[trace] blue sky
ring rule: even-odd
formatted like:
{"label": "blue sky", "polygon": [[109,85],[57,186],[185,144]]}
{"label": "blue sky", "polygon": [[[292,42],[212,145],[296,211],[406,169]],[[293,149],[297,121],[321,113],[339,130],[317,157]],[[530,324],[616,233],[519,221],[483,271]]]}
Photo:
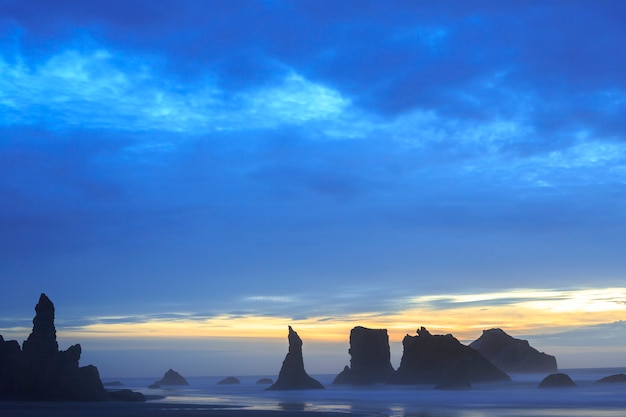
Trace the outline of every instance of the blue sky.
{"label": "blue sky", "polygon": [[[289,323],[313,344],[310,356],[320,355],[317,369],[325,371],[324,360],[343,364],[349,328],[359,324],[393,328],[394,341],[421,326],[475,340],[483,328],[497,326],[594,365],[602,358],[624,357],[619,343],[571,351],[567,335],[581,325],[609,334],[623,332],[626,214],[626,5],[621,1],[394,1],[84,1],[0,1],[0,334],[25,338],[39,293],[46,292],[56,304],[61,337],[98,352],[106,343],[112,347],[93,361],[111,375],[117,360],[112,352],[138,350],[145,331],[160,343],[173,343],[176,349],[220,342],[215,358],[238,343],[235,334],[277,342],[277,372]],[[336,354],[325,355],[330,322],[346,335]],[[527,325],[512,321],[510,312],[528,308],[536,303]],[[489,315],[473,322],[466,308],[489,310]],[[116,325],[128,329],[101,341]],[[450,321],[461,310],[467,320]],[[204,338],[188,343],[191,332]],[[182,336],[170,326],[189,329]]]}

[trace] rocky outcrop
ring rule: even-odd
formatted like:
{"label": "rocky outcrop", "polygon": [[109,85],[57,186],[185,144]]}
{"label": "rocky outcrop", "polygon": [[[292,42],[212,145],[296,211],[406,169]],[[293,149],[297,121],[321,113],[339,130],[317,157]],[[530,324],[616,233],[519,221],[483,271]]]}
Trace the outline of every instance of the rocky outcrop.
{"label": "rocky outcrop", "polygon": [[146,402],[146,397],[140,392],[136,392],[129,389],[120,389],[122,390],[109,391],[109,395],[112,399],[117,401],[132,402]]}
{"label": "rocky outcrop", "polygon": [[390,376],[389,382],[393,384],[437,384],[443,381],[449,375],[466,375],[470,383],[483,382],[510,381],[509,377],[477,351],[462,344],[451,335],[432,335],[423,327],[417,331],[417,336],[406,335],[403,341],[404,350],[400,365],[396,372]]}
{"label": "rocky outcrop", "polygon": [[154,386],[159,387],[165,385],[179,385],[177,386],[185,385],[189,385],[185,378],[177,372],[170,368],[164,375],[162,379],[154,382],[150,387]]}
{"label": "rocky outcrop", "polygon": [[273,383],[273,380],[270,378],[262,378],[258,380],[257,379],[256,384],[261,385],[269,385]]}
{"label": "rocky outcrop", "polygon": [[289,348],[288,352],[284,360],[277,380],[268,390],[292,390],[315,389],[324,389],[323,385],[307,374],[304,368],[302,350],[302,341],[296,332],[289,325],[289,335],[288,333]]}
{"label": "rocky outcrop", "polygon": [[54,323],[55,313],[54,305],[45,294],[41,294],[39,301],[35,308],[36,314],[33,320],[33,329],[21,349],[16,341],[5,341],[0,336],[0,397],[6,399],[41,400],[67,400],[94,401],[110,399],[100,379],[97,368],[91,365],[79,367],[81,347],[78,343],[63,351],[59,351],[56,336],[56,331]]}
{"label": "rocky outcrop", "polygon": [[542,380],[537,388],[554,388],[569,387],[573,387],[577,386],[571,378],[567,374],[561,373],[556,373],[549,375]]}
{"label": "rocky outcrop", "polygon": [[626,375],[622,373],[618,374],[616,374],[605,377],[594,382],[604,384],[606,383],[610,384],[615,383],[626,383]]}
{"label": "rocky outcrop", "polygon": [[237,378],[232,376],[228,376],[230,377],[227,377],[218,382],[218,385],[229,385],[240,384],[240,380]]}
{"label": "rocky outcrop", "polygon": [[438,390],[471,390],[471,382],[467,373],[466,368],[462,367],[455,367],[453,366],[448,369],[442,376],[438,383],[434,388]]}
{"label": "rocky outcrop", "polygon": [[350,331],[350,344],[349,353],[351,357],[350,363],[350,367],[346,366],[342,372],[335,379],[332,384],[346,384],[363,385],[386,382],[394,371],[390,361],[390,355],[389,338],[386,329],[373,329],[357,326]]}
{"label": "rocky outcrop", "polygon": [[501,329],[495,328],[496,329],[484,330],[480,338],[471,343],[470,347],[477,350],[499,368],[504,371],[510,373],[549,373],[557,371],[557,362],[555,357],[541,352],[530,346],[528,341],[515,338],[509,335]]}

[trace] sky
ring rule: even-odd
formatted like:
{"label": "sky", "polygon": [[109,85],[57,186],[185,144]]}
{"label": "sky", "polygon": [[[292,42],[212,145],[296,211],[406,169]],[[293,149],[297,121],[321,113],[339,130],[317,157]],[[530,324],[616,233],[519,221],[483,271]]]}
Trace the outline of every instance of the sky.
{"label": "sky", "polygon": [[277,374],[287,349],[287,326],[291,324],[304,340],[304,361],[309,373],[338,373],[348,362],[349,329],[357,325],[389,329],[393,366],[400,364],[402,337],[423,325],[433,333],[451,333],[466,344],[479,337],[484,329],[498,327],[557,357],[560,367],[626,366],[626,53],[626,3],[620,0],[417,1],[327,0],[82,0],[0,0],[0,333],[6,339],[26,339],[39,295],[45,292],[56,305],[56,325],[61,349],[80,342],[83,348],[82,364],[95,363],[103,376],[157,376],[172,367],[184,375]]}

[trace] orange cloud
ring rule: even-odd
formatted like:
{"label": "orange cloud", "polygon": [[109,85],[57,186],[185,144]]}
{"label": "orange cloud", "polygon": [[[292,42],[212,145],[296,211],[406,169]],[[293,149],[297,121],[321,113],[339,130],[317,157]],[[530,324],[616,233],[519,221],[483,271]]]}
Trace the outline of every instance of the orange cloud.
{"label": "orange cloud", "polygon": [[537,334],[555,333],[578,327],[612,322],[622,320],[626,313],[626,288],[559,290],[516,290],[494,293],[416,297],[402,302],[405,306],[403,310],[388,314],[378,312],[351,314],[331,319],[319,317],[296,320],[284,317],[273,317],[260,315],[234,316],[225,315],[201,319],[190,317],[171,319],[151,319],[113,323],[96,323],[73,329],[66,329],[58,332],[66,337],[77,336],[88,338],[182,338],[188,339],[217,337],[222,338],[285,338],[287,325],[292,325],[309,341],[345,342],[351,328],[357,325],[376,328],[388,328],[391,341],[399,341],[407,333],[413,334],[418,327],[424,326],[437,333],[451,333],[461,340],[472,340],[478,337],[483,329],[500,327],[512,334]]}

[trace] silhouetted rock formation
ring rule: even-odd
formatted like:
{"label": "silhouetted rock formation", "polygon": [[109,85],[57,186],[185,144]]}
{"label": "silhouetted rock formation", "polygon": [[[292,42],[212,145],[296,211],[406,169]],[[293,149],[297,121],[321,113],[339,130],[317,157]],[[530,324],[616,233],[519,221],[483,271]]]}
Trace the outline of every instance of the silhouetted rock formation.
{"label": "silhouetted rock formation", "polygon": [[602,379],[596,381],[596,383],[626,383],[626,375],[622,373],[621,373],[601,378]]}
{"label": "silhouetted rock formation", "polygon": [[170,368],[164,375],[162,379],[155,382],[148,387],[151,388],[157,388],[163,385],[189,385],[185,378],[177,372]]}
{"label": "silhouetted rock formation", "polygon": [[388,334],[386,329],[373,329],[357,326],[350,331],[350,346],[349,353],[351,357],[350,363],[350,367],[346,366],[342,372],[335,379],[332,384],[349,384],[362,385],[385,382],[387,381],[394,371],[390,361],[390,351]]}
{"label": "silhouetted rock formation", "polygon": [[142,393],[133,391],[129,389],[123,389],[121,390],[109,391],[110,398],[117,401],[134,402],[142,402],[146,401],[146,397]]}
{"label": "silhouetted rock formation", "polygon": [[332,384],[335,385],[344,385],[353,384],[353,377],[352,372],[349,366],[346,365],[342,371],[335,377]]}
{"label": "silhouetted rock formation", "polygon": [[229,376],[218,382],[219,385],[227,385],[240,384],[240,380],[238,378],[231,376]]}
{"label": "silhouetted rock formation", "polygon": [[256,384],[263,385],[268,385],[273,383],[273,380],[269,378],[262,378],[258,380],[257,379]]}
{"label": "silhouetted rock formation", "polygon": [[550,388],[569,387],[573,387],[577,386],[573,381],[567,374],[561,373],[556,373],[549,375],[542,380],[537,388]]}
{"label": "silhouetted rock formation", "polygon": [[465,373],[471,383],[499,381],[510,381],[509,376],[497,368],[476,350],[462,344],[451,335],[432,335],[423,327],[417,331],[417,336],[406,335],[403,341],[404,350],[399,369],[389,378],[389,383],[396,384],[437,384],[444,381],[444,376]]}
{"label": "silhouetted rock formation", "polygon": [[302,341],[296,332],[289,325],[289,332],[288,336],[289,344],[289,350],[284,360],[277,380],[268,390],[292,390],[315,389],[324,389],[323,385],[308,375],[304,368],[302,352]]}
{"label": "silhouetted rock formation", "polygon": [[46,400],[73,400],[88,401],[105,400],[111,398],[102,385],[97,368],[91,365],[79,367],[81,348],[79,344],[73,345],[65,351],[58,351],[54,322],[55,312],[54,305],[45,294],[41,294],[39,301],[35,308],[36,314],[33,320],[33,329],[21,349],[16,341],[5,341],[0,336],[0,397],[7,399]]}
{"label": "silhouetted rock formation", "polygon": [[458,366],[452,365],[446,370],[440,380],[434,388],[440,390],[471,390],[471,382],[468,375],[466,366],[465,368],[462,363]]}
{"label": "silhouetted rock formation", "polygon": [[529,345],[528,341],[514,338],[501,329],[495,328],[496,329],[484,330],[480,338],[471,343],[469,346],[477,350],[499,368],[505,372],[514,373],[549,373],[557,371],[557,363],[555,357],[538,351]]}

